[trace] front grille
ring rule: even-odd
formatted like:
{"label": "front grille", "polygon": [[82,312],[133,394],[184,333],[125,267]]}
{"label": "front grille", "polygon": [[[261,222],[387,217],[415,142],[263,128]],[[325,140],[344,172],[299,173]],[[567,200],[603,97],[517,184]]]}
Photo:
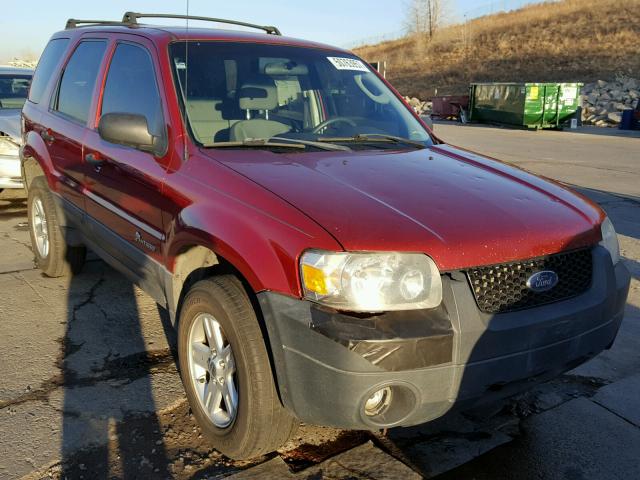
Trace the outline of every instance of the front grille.
{"label": "front grille", "polygon": [[[574,297],[586,291],[591,286],[592,272],[592,256],[590,248],[528,260],[476,268],[465,271],[469,280],[479,309],[484,312],[493,314],[525,309]],[[526,286],[527,279],[533,274],[545,270],[550,270],[558,274],[558,284],[553,288],[545,292],[536,293]]]}

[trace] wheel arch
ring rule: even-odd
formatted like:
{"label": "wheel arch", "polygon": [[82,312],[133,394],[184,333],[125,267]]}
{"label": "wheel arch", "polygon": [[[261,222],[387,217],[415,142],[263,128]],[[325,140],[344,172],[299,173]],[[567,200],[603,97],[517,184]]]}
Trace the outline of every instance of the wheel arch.
{"label": "wheel arch", "polygon": [[167,295],[169,298],[169,306],[175,316],[176,322],[179,314],[179,307],[188,287],[197,281],[213,274],[212,268],[220,264],[220,257],[210,249],[201,245],[194,244],[183,247],[175,257],[173,267],[173,272],[170,276],[170,281],[166,288],[168,289]]}
{"label": "wheel arch", "polygon": [[[200,280],[213,276],[231,274],[237,277],[255,308],[259,307],[254,287],[244,274],[230,261],[224,256],[208,247],[201,244],[194,243],[180,248],[179,253],[175,255],[173,265],[173,272],[170,276],[170,281],[166,287],[169,307],[172,318],[177,325],[183,299],[191,286]],[[257,315],[261,317],[261,312],[257,310]]]}
{"label": "wheel arch", "polygon": [[41,176],[45,177],[50,188],[54,191],[54,184],[53,177],[55,171],[50,156],[43,139],[32,130],[27,135],[25,144],[21,151],[21,165],[22,173],[25,189],[28,190],[34,178]]}

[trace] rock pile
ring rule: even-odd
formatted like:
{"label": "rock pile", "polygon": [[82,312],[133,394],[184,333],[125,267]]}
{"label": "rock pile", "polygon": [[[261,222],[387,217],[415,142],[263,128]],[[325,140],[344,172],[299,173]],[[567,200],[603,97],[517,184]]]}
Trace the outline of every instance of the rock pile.
{"label": "rock pile", "polygon": [[430,114],[432,109],[432,102],[428,101],[423,101],[416,97],[410,97],[406,96],[408,97],[404,97],[405,101],[415,110],[417,114],[421,116]]}
{"label": "rock pile", "polygon": [[622,116],[622,111],[635,108],[640,97],[640,81],[636,79],[628,77],[619,77],[614,81],[608,82],[603,80],[599,80],[594,83],[587,84],[582,88],[583,104],[582,119],[584,123],[603,127],[616,126],[621,122]]}
{"label": "rock pile", "polygon": [[7,65],[15,67],[26,68],[35,68],[37,64],[37,60],[23,60],[16,58],[14,58],[14,59],[8,62],[7,61]]}

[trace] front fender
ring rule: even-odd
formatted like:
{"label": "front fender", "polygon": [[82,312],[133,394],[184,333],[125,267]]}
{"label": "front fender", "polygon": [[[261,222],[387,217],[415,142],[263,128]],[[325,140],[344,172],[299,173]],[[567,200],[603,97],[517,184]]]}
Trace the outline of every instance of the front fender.
{"label": "front fender", "polygon": [[231,207],[227,197],[227,202],[217,202],[213,199],[205,205],[194,204],[182,210],[173,223],[168,236],[166,254],[168,270],[172,272],[178,255],[192,246],[204,246],[229,263],[241,273],[255,292],[266,290],[275,291],[292,296],[300,296],[300,285],[298,273],[298,258],[303,251],[309,248],[333,250],[342,250],[341,246],[323,229],[305,217],[308,228],[303,229],[283,221],[256,208],[238,201]]}

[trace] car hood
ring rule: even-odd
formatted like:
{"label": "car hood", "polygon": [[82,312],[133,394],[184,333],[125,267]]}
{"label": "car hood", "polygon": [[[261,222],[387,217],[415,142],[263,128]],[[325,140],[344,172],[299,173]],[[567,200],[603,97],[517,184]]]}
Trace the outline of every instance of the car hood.
{"label": "car hood", "polygon": [[15,140],[20,141],[21,137],[20,126],[20,109],[10,109],[4,110],[0,109],[0,131],[10,136]]}
{"label": "car hood", "polygon": [[265,151],[217,151],[209,148],[205,153],[276,194],[322,225],[348,251],[380,250],[424,252],[432,257],[442,271],[536,257],[593,244],[600,240],[599,226],[604,214],[595,204],[561,185],[491,159],[447,145],[438,145],[424,150],[396,151],[323,152],[300,154],[284,154]]}

